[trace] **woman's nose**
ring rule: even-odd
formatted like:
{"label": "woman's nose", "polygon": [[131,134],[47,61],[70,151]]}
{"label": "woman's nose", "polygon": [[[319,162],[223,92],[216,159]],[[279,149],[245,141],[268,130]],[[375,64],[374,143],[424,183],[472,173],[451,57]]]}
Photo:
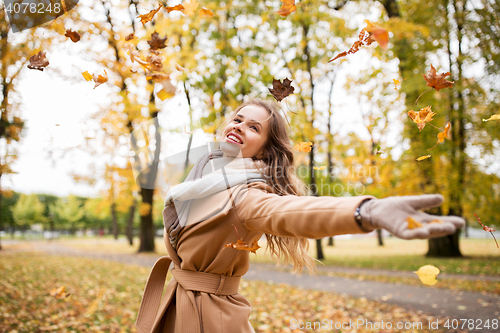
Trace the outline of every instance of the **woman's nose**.
{"label": "woman's nose", "polygon": [[241,132],[242,132],[242,127],[241,123],[237,123],[239,124],[234,124],[233,126],[233,130],[237,131],[235,130],[237,130]]}

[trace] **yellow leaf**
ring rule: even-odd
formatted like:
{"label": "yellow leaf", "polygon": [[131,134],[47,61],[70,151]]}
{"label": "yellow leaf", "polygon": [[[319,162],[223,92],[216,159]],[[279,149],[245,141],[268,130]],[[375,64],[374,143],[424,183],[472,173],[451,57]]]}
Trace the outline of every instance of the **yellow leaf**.
{"label": "yellow leaf", "polygon": [[294,149],[299,151],[300,152],[310,152],[311,150],[312,144],[313,146],[312,142],[302,142],[294,146]]}
{"label": "yellow leaf", "polygon": [[418,276],[420,280],[423,284],[430,285],[434,285],[438,282],[436,278],[440,271],[437,267],[430,265],[426,265],[421,267],[415,272]]}
{"label": "yellow leaf", "polygon": [[431,155],[426,155],[424,156],[419,157],[415,160],[420,161],[421,161],[431,157]]}
{"label": "yellow leaf", "polygon": [[139,210],[140,215],[142,216],[146,216],[150,213],[151,209],[151,204],[143,202],[141,202]]}
{"label": "yellow leaf", "polygon": [[176,89],[175,87],[171,82],[170,80],[165,80],[161,82],[161,83],[163,87],[157,94],[157,97],[161,99],[163,101],[176,95]]}
{"label": "yellow leaf", "polygon": [[98,306],[104,295],[106,290],[106,289],[102,287],[97,296],[92,302],[88,308],[85,314],[85,316],[88,316],[95,312],[97,310]]}
{"label": "yellow leaf", "polygon": [[410,216],[408,216],[406,220],[408,223],[408,229],[413,229],[422,227],[422,224],[417,221]]}
{"label": "yellow leaf", "polygon": [[197,4],[196,0],[190,0],[190,2],[185,2],[182,4],[184,8],[183,13],[186,15],[190,16],[194,15],[195,12],[198,7],[198,2]]}
{"label": "yellow leaf", "polygon": [[500,120],[500,114],[495,114],[490,117],[491,118],[486,119],[482,119],[483,123],[484,122],[495,120]]}
{"label": "yellow leaf", "polygon": [[313,167],[313,169],[318,170],[325,170],[326,168],[326,166],[321,166],[319,167]]}
{"label": "yellow leaf", "polygon": [[50,293],[50,295],[56,298],[57,299],[62,299],[67,297],[70,296],[70,293],[66,293],[65,290],[65,286],[60,286],[62,287],[52,289]]}
{"label": "yellow leaf", "polygon": [[416,123],[419,130],[420,131],[424,128],[426,123],[432,121],[432,117],[437,114],[433,112],[432,113],[431,106],[430,106],[423,108],[418,112],[412,110],[408,111],[408,115],[412,120],[412,121]]}
{"label": "yellow leaf", "polygon": [[395,79],[393,79],[395,87],[394,86],[394,90],[398,90],[398,87],[397,87],[400,83],[400,81]]}
{"label": "yellow leaf", "polygon": [[104,75],[100,75],[96,76],[97,75],[93,74],[93,79],[95,83],[94,89],[100,85],[108,81],[108,78],[107,73],[104,69]]}
{"label": "yellow leaf", "polygon": [[89,72],[88,74],[88,71],[83,72],[81,73],[86,80],[87,81],[88,81],[92,80],[92,76]]}

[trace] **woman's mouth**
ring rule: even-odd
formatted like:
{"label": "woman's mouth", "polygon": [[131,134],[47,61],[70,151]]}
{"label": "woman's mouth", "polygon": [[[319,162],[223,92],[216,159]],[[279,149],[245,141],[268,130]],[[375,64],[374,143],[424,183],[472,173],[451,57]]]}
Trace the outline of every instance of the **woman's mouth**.
{"label": "woman's mouth", "polygon": [[228,134],[226,138],[227,138],[228,141],[241,145],[242,144],[242,140],[238,137],[235,135],[231,133],[229,134]]}

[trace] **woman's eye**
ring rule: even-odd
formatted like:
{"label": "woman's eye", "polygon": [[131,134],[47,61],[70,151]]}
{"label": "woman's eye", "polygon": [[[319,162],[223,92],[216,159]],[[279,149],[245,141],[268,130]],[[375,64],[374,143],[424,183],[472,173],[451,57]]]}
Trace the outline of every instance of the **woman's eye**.
{"label": "woman's eye", "polygon": [[256,126],[255,126],[251,126],[251,128],[254,128],[257,132],[258,130]]}
{"label": "woman's eye", "polygon": [[242,121],[239,119],[235,119],[232,121],[237,122],[238,122],[238,123]]}

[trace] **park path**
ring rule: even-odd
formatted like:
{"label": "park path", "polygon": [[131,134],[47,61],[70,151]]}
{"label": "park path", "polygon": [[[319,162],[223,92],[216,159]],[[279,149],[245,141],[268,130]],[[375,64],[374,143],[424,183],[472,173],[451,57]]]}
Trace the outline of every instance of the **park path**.
{"label": "park path", "polygon": [[[257,280],[272,283],[284,283],[306,289],[313,289],[337,293],[354,297],[363,297],[367,299],[397,305],[407,309],[416,310],[425,314],[440,316],[448,316],[454,319],[473,319],[475,324],[479,324],[480,319],[484,324],[489,319],[490,325],[493,319],[500,321],[500,295],[470,292],[445,289],[430,288],[423,286],[411,286],[402,284],[390,283],[322,275],[311,276],[306,273],[298,276],[290,274],[287,270],[268,264],[251,264],[248,273],[243,277],[247,280]],[[115,254],[86,251],[61,245],[54,242],[32,242],[31,246],[22,248],[23,250],[38,251],[56,255],[92,258],[148,267],[151,268],[160,255],[142,254]],[[414,273],[398,271],[325,267],[317,267],[321,271],[328,272],[367,275],[410,276],[415,277]],[[500,283],[500,276],[484,276],[440,274],[439,278],[453,278],[473,280],[481,280],[485,283]],[[484,329],[480,332],[499,332],[500,329]]]}

